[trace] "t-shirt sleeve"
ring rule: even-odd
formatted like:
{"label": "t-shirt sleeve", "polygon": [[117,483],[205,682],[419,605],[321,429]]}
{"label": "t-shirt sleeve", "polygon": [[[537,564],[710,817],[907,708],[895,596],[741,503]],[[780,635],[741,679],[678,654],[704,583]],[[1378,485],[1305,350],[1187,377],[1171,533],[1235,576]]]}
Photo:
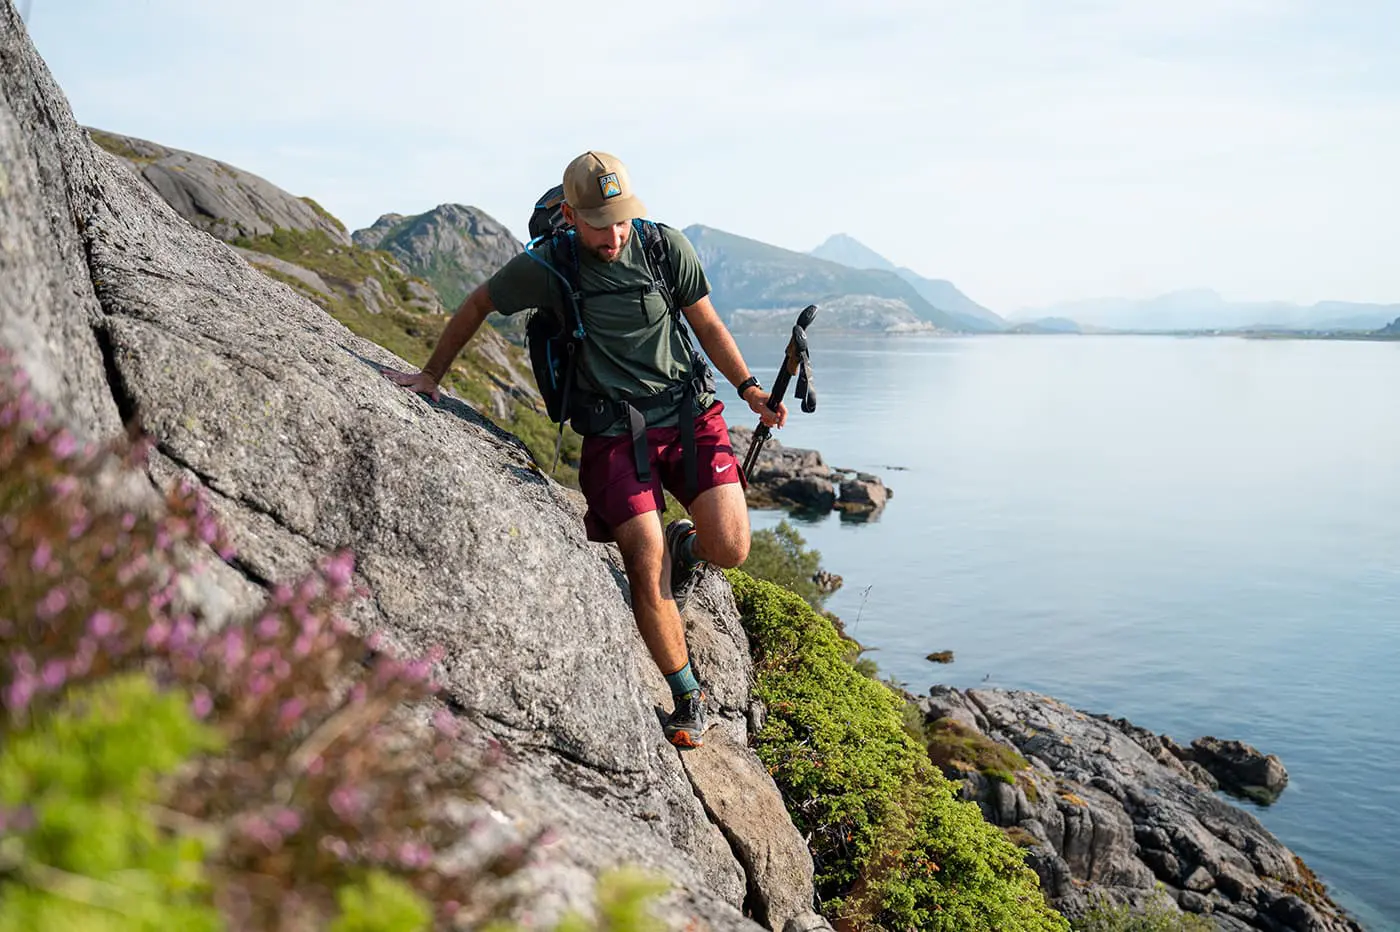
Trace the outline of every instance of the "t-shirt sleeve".
{"label": "t-shirt sleeve", "polygon": [[552,287],[550,272],[536,260],[522,252],[514,257],[492,275],[487,281],[488,293],[495,311],[508,316],[526,309],[552,306],[556,292]]}
{"label": "t-shirt sleeve", "polygon": [[681,307],[689,307],[710,294],[711,288],[697,254],[693,246],[682,232],[674,228],[664,226],[663,231],[666,237],[669,255],[676,280],[676,297]]}

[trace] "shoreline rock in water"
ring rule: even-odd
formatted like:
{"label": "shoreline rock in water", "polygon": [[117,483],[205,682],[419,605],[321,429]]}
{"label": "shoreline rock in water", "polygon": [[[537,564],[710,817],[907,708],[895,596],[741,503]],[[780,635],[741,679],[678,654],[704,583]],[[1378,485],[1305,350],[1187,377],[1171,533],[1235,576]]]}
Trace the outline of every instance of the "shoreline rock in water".
{"label": "shoreline rock in water", "polygon": [[[771,437],[766,443],[749,478],[748,501],[752,507],[766,508],[790,506],[821,512],[837,509],[853,515],[868,518],[877,516],[894,494],[877,475],[856,470],[828,466],[819,451],[785,446]],[[752,440],[753,429],[741,426],[730,426],[729,433],[735,455],[742,459]]]}
{"label": "shoreline rock in water", "polygon": [[1211,917],[1220,932],[1360,932],[1361,926],[1334,903],[1306,865],[1247,812],[1214,795],[1219,759],[1245,760],[1243,775],[1229,778],[1235,783],[1264,778],[1277,787],[1287,779],[1279,760],[1237,743],[1198,738],[1191,750],[1129,722],[1076,711],[1058,700],[1029,692],[935,686],[918,703],[930,728],[930,754],[948,777],[960,783],[963,798],[976,802],[986,817],[1024,847],[1052,903],[1068,916],[1080,915],[1099,898],[1140,909],[1154,897],[1159,883],[1182,910]]}

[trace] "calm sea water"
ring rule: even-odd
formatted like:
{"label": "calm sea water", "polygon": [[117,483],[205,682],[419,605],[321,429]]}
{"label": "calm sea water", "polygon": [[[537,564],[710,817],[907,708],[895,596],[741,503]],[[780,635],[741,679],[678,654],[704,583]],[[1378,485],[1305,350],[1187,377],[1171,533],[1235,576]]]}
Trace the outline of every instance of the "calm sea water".
{"label": "calm sea water", "polygon": [[[1400,409],[1400,344],[1147,337],[827,337],[817,321],[811,332],[820,409],[813,415],[794,414],[780,442],[819,449],[831,464],[877,472],[897,494],[880,519],[860,525],[833,516],[797,525],[846,585],[828,603],[881,667],[919,693],[935,682],[1036,690],[1090,711],[1119,715],[1185,742],[1202,735],[1239,739],[1282,757],[1292,780],[1278,804],[1254,814],[1318,874],[1371,931],[1400,930]],[[746,358],[768,385],[780,354],[781,340],[739,337]],[[933,650],[954,650],[955,664],[937,667],[923,659]],[[782,513],[754,512],[755,528],[774,526]]]}

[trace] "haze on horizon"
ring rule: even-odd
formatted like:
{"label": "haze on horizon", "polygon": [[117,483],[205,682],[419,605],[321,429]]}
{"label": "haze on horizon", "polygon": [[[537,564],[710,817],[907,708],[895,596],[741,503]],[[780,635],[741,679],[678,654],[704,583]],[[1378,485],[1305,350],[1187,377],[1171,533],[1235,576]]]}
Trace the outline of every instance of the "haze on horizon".
{"label": "haze on horizon", "polygon": [[1209,0],[1036,3],[873,0],[859,9],[833,2],[748,4],[725,0],[692,9],[624,0],[604,8],[547,2],[515,5],[419,0],[308,0],[209,5],[177,0],[30,0],[28,28],[81,122],[220,159],[317,200],[354,230],[389,212],[417,213],[447,201],[477,205],[522,236],[531,203],[577,152],[598,147],[623,157],[653,217],[678,226],[699,223],[804,252],[839,231],[927,277],[946,278],[997,312],[1100,296],[1142,297],[1206,286],[1233,300],[1400,302],[1400,266],[1390,255],[1400,224],[1400,5],[1376,0]]}

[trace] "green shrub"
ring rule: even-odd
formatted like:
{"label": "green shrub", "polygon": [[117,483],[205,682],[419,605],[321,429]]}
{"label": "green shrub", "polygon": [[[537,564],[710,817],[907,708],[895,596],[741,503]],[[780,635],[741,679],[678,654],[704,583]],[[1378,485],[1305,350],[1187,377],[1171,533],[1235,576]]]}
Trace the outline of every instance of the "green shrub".
{"label": "green shrub", "polygon": [[217,749],[222,743],[217,732],[194,717],[184,693],[159,691],[141,674],[128,674],[70,691],[61,701],[31,715],[25,727],[7,734],[5,753],[0,759],[0,822],[5,840],[0,849],[0,929],[52,929],[197,930],[221,928],[202,863],[205,846],[195,837],[169,837],[156,822],[154,806],[159,800],[158,779],[167,778],[200,751]]}
{"label": "green shrub", "polygon": [[818,897],[826,914],[859,929],[992,930],[1066,930],[1064,919],[1046,906],[1035,874],[1026,867],[1020,851],[997,829],[984,821],[976,805],[955,800],[952,786],[932,765],[925,751],[903,726],[904,699],[886,685],[857,672],[845,658],[849,647],[832,625],[795,594],[741,571],[728,571],[757,664],[754,696],[764,702],[769,712],[755,749],[777,784],[796,826],[808,840],[813,854]]}
{"label": "green shrub", "polygon": [[821,609],[830,593],[821,589],[813,580],[820,569],[821,555],[817,550],[806,548],[804,538],[787,520],[783,520],[775,528],[761,530],[752,534],[750,552],[742,568],[748,575],[774,583],[796,594],[811,606]]}
{"label": "green shrub", "polygon": [[1124,905],[1112,905],[1100,899],[1090,911],[1072,923],[1073,932],[1216,932],[1216,924],[1205,917],[1180,911],[1160,888],[1145,909],[1136,912]]}
{"label": "green shrub", "polygon": [[951,719],[941,718],[925,727],[924,732],[928,755],[935,765],[946,768],[964,765],[988,777],[1015,786],[1015,772],[1029,769],[1029,762],[1015,750]]}

